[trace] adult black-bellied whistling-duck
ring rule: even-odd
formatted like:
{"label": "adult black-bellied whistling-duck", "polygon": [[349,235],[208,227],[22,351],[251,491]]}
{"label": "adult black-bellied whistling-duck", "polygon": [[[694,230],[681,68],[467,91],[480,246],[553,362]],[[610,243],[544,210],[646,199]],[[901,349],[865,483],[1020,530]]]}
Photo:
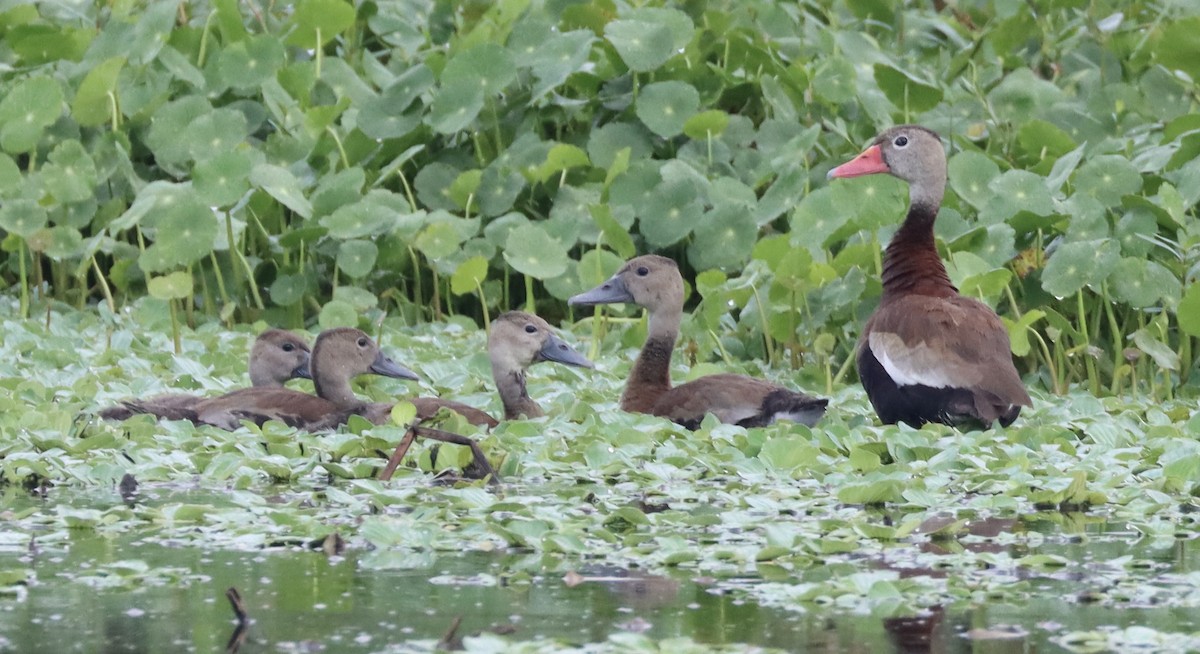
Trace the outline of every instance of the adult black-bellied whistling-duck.
{"label": "adult black-bellied whistling-duck", "polygon": [[370,404],[359,399],[353,392],[350,382],[354,377],[369,373],[404,379],[418,379],[417,375],[386,356],[366,333],[354,328],[338,328],[323,331],[314,342],[310,364],[310,370],[317,396],[282,388],[249,388],[199,402],[195,408],[197,422],[229,429],[236,429],[243,419],[260,425],[268,420],[277,420],[298,428],[311,430],[334,427],[351,414],[365,410]]}
{"label": "adult black-bellied whistling-duck", "polygon": [[830,179],[889,173],[909,183],[910,204],[907,216],[884,252],[882,275],[883,291],[879,306],[864,327],[857,349],[857,371],[872,404],[883,423],[904,422],[915,427],[928,422],[951,424],[980,422],[987,426],[998,420],[1004,427],[1014,422],[1022,407],[1033,404],[1014,366],[1007,330],[992,308],[975,299],[961,296],[952,284],[936,249],[933,227],[943,196],[947,175],[946,156],[938,134],[922,127],[906,124],[884,131],[860,156],[828,172]]}
{"label": "adult black-bellied whistling-duck", "polygon": [[751,427],[768,425],[781,418],[813,426],[825,412],[827,400],[811,397],[763,380],[736,374],[713,374],[673,387],[670,378],[670,361],[678,335],[683,311],[684,291],[683,281],[677,265],[673,260],[658,255],[644,255],[628,261],[613,277],[594,289],[570,298],[569,304],[587,306],[611,303],[634,303],[649,311],[649,325],[647,339],[630,373],[621,400],[622,410],[666,417],[690,429],[696,429],[706,414],[712,413],[722,422]]}
{"label": "adult black-bellied whistling-duck", "polygon": [[[532,418],[544,416],[542,409],[528,394],[526,388],[526,370],[535,363],[549,361],[580,367],[591,368],[593,364],[553,333],[553,328],[540,317],[521,311],[507,311],[493,320],[488,340],[488,351],[494,379],[504,410],[504,419]],[[459,402],[438,398],[421,397],[409,400],[417,408],[417,420],[429,419],[441,408],[448,408],[462,415],[473,424],[488,427],[495,427],[499,422],[487,413]],[[376,423],[386,422],[393,404],[376,404],[364,416]]]}
{"label": "adult black-bellied whistling-duck", "polygon": [[[267,329],[256,338],[249,355],[249,373],[252,386],[258,388],[282,388],[287,381],[294,378],[310,378],[309,371],[310,349],[303,339],[291,332],[279,329]],[[163,394],[139,400],[127,400],[97,412],[100,418],[112,420],[124,420],[136,414],[150,414],[162,419],[175,420],[196,420],[195,407],[204,397],[192,394]]]}

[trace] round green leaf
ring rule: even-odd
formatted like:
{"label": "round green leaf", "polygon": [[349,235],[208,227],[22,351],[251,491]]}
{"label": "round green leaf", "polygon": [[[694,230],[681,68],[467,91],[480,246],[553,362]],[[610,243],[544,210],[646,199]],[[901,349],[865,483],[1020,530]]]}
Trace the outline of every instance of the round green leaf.
{"label": "round green leaf", "polygon": [[118,75],[126,63],[125,57],[120,56],[109,59],[93,67],[80,83],[79,87],[71,104],[71,110],[76,122],[85,127],[96,127],[111,120],[113,110],[117,108],[114,97],[109,96],[115,92]]}
{"label": "round green leaf", "polygon": [[1177,308],[1176,315],[1181,330],[1192,336],[1200,337],[1200,282],[1194,282],[1188,285]]}
{"label": "round green leaf", "polygon": [[661,184],[647,199],[639,214],[640,233],[652,247],[660,249],[673,244],[687,237],[700,221],[704,209],[693,185],[685,181]]}
{"label": "round green leaf", "polygon": [[79,141],[72,139],[60,143],[49,155],[48,162],[42,169],[43,180],[47,190],[59,203],[76,203],[92,199],[97,181],[97,173],[95,163]]}
{"label": "round green leaf", "polygon": [[318,317],[318,323],[321,329],[325,330],[340,327],[356,327],[358,322],[358,312],[354,306],[344,301],[336,300],[331,300],[322,307]]}
{"label": "round green leaf", "polygon": [[245,140],[248,130],[245,115],[235,109],[221,108],[197,117],[189,126],[186,135],[180,135],[181,140],[186,141],[190,158],[198,162],[228,153]]}
{"label": "round green leaf", "polygon": [[0,207],[0,227],[8,232],[16,234],[24,238],[28,238],[40,229],[46,226],[48,220],[47,211],[35,202],[27,199],[15,199],[4,202]]}
{"label": "round green leaf", "polygon": [[200,201],[211,206],[228,207],[242,198],[249,189],[249,177],[253,164],[249,155],[240,151],[229,151],[207,159],[197,164],[193,172],[193,187]]}
{"label": "round green leaf", "polygon": [[1200,16],[1192,16],[1187,18],[1167,21],[1166,26],[1156,44],[1154,49],[1155,55],[1166,68],[1184,70],[1193,80],[1200,79]]}
{"label": "round green leaf", "polygon": [[211,104],[201,95],[189,95],[164,105],[156,110],[151,119],[150,127],[146,135],[146,143],[155,155],[155,160],[161,165],[179,165],[189,161],[192,143],[186,138],[190,124],[196,119],[212,111]]}
{"label": "round green leaf", "polygon": [[149,278],[147,282],[147,288],[150,295],[161,300],[185,299],[191,295],[193,288],[193,278],[187,271],[178,271],[164,276],[154,277]]}
{"label": "round green leaf", "polygon": [[84,254],[83,237],[79,230],[70,226],[57,225],[45,231],[47,239],[42,251],[53,260],[61,261],[78,257]]}
{"label": "round green leaf", "polygon": [[450,220],[438,220],[428,225],[418,234],[414,244],[419,251],[431,260],[441,259],[454,253],[465,238]]}
{"label": "round green leaf", "polygon": [[483,171],[477,191],[476,198],[481,214],[485,216],[498,216],[510,210],[519,194],[526,187],[526,180],[520,173],[505,169],[496,162]]}
{"label": "round green leaf", "polygon": [[517,272],[539,279],[547,279],[563,274],[566,270],[568,260],[565,247],[550,237],[541,226],[534,224],[523,224],[510,231],[503,253],[504,258]]}
{"label": "round green leaf", "polygon": [[320,224],[329,230],[329,235],[339,239],[354,239],[382,233],[392,224],[394,216],[392,209],[369,198],[365,198],[357,202],[340,208],[330,215],[320,219]]}
{"label": "round green leaf", "polygon": [[344,273],[354,278],[362,278],[372,271],[378,255],[378,248],[373,242],[362,240],[351,240],[340,243],[337,258],[337,265]]}
{"label": "round green leaf", "polygon": [[1110,281],[1113,298],[1134,307],[1150,307],[1161,301],[1171,306],[1179,301],[1182,289],[1180,281],[1167,269],[1157,262],[1139,258],[1125,257],[1119,261],[1112,272]]}
{"label": "round green leaf", "polygon": [[58,120],[64,100],[62,91],[58,83],[51,78],[38,76],[23,80],[14,86],[0,101],[0,146],[8,153],[24,153],[33,150],[41,139],[44,130]]}
{"label": "round green leaf", "polygon": [[619,151],[629,149],[631,161],[648,157],[652,152],[651,135],[640,125],[621,122],[609,123],[591,131],[587,146],[587,153],[595,166],[606,169],[613,165]]}
{"label": "round green leaf", "polygon": [[219,79],[227,86],[242,92],[252,92],[258,90],[266,82],[273,79],[286,63],[286,53],[283,45],[276,36],[264,34],[230,44],[218,52],[215,64]]}
{"label": "round green leaf", "polygon": [[839,104],[852,101],[856,96],[857,74],[853,64],[844,57],[836,55],[824,58],[819,64],[813,79],[813,89],[817,96],[832,104]]}
{"label": "round green leaf", "polygon": [[24,187],[24,177],[12,157],[4,153],[0,153],[0,197],[15,197]]}
{"label": "round green leaf", "polygon": [[443,85],[433,99],[426,121],[433,129],[442,134],[451,134],[462,130],[472,123],[483,107],[485,94],[481,85],[467,82]]}
{"label": "round green leaf", "polygon": [[664,25],[650,22],[631,20],[613,20],[604,27],[604,35],[617,51],[627,67],[636,72],[649,72],[659,67],[669,59],[675,51],[670,30]]}
{"label": "round green leaf", "polygon": [[517,69],[511,54],[499,45],[485,42],[457,54],[448,61],[440,78],[443,86],[450,85],[476,86],[486,95],[491,95],[501,91],[516,79]]}
{"label": "round green leaf", "polygon": [[737,268],[743,266],[749,258],[758,234],[758,227],[750,214],[742,208],[731,205],[726,205],[715,209],[705,214],[694,229],[694,238],[688,249],[688,259],[694,269],[701,270],[716,268]]}
{"label": "round green leaf", "polygon": [[1090,159],[1075,171],[1074,183],[1076,192],[1093,195],[1107,207],[1119,205],[1123,196],[1136,193],[1142,188],[1142,178],[1136,169],[1125,157],[1118,155],[1103,155]]}
{"label": "round green leaf", "polygon": [[957,195],[977,209],[981,209],[993,197],[993,192],[988,184],[1001,173],[999,167],[990,157],[982,153],[973,151],[964,151],[956,154],[948,161],[948,173],[950,185]]}
{"label": "round green leaf", "polygon": [[637,101],[636,112],[639,118],[654,133],[662,137],[667,138],[680,134],[687,120],[697,112],[700,100],[699,95],[695,88],[686,82],[674,80],[650,84],[644,87],[640,93]]}
{"label": "round green leaf", "polygon": [[451,279],[451,290],[456,296],[476,292],[477,285],[481,285],[486,278],[488,269],[488,259],[482,256],[475,256],[464,261],[457,268]]}
{"label": "round green leaf", "polygon": [[1042,274],[1042,285],[1045,290],[1060,299],[1073,295],[1087,285],[1097,285],[1109,275],[1119,258],[1119,247],[1114,240],[1094,240],[1066,243],[1058,247],[1050,258]]}
{"label": "round green leaf", "polygon": [[300,0],[294,7],[292,19],[293,28],[285,41],[288,45],[311,49],[324,45],[354,24],[355,12],[353,5],[343,0]]}
{"label": "round green leaf", "polygon": [[276,277],[269,289],[269,293],[273,303],[279,306],[290,306],[300,302],[309,290],[308,279],[302,274],[281,274]]}
{"label": "round green leaf", "polygon": [[874,67],[874,76],[877,84],[891,103],[900,109],[915,113],[919,113],[931,110],[941,102],[943,95],[941,89],[931,84],[919,81],[907,73],[887,64],[877,63]]}
{"label": "round green leaf", "polygon": [[683,129],[684,133],[690,138],[697,140],[703,140],[720,136],[729,124],[729,115],[723,111],[717,110],[709,110],[695,114],[686,120]]}
{"label": "round green leaf", "polygon": [[251,184],[263,190],[284,205],[301,216],[307,218],[312,216],[312,206],[302,193],[299,182],[291,172],[279,166],[264,163],[256,166],[252,169],[250,176]]}
{"label": "round green leaf", "polygon": [[993,179],[989,186],[994,195],[980,210],[980,221],[986,223],[995,223],[1002,222],[1015,215],[1020,211],[1025,211],[1042,216],[1052,214],[1055,210],[1054,202],[1043,178],[1031,172],[1020,170],[1010,170]]}
{"label": "round green leaf", "polygon": [[179,197],[177,202],[169,204],[159,203],[155,208],[155,241],[139,259],[139,266],[147,273],[160,272],[197,261],[212,252],[218,229],[217,219],[212,210],[190,195]]}

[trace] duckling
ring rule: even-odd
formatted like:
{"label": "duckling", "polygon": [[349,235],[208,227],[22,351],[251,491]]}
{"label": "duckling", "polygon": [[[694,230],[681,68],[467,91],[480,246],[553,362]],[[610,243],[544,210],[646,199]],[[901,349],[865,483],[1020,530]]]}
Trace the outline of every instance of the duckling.
{"label": "duckling", "polygon": [[678,336],[683,310],[684,281],[674,260],[655,255],[644,255],[630,260],[612,277],[598,287],[570,298],[569,304],[579,306],[633,302],[649,312],[649,332],[645,343],[630,373],[620,404],[623,410],[665,417],[689,429],[696,429],[707,413],[712,413],[722,422],[751,427],[768,425],[782,418],[811,426],[824,415],[828,401],[792,391],[781,386],[759,379],[737,374],[713,374],[673,387],[670,378],[670,360]]}
{"label": "duckling", "polygon": [[[505,420],[517,419],[523,416],[530,418],[544,416],[541,407],[526,393],[525,370],[536,362],[551,361],[590,369],[594,365],[553,333],[553,328],[540,317],[521,311],[509,311],[500,315],[492,322],[488,342],[488,351],[494,379],[503,407]],[[417,409],[417,421],[424,421],[434,416],[440,408],[448,408],[462,415],[472,424],[489,428],[495,427],[499,422],[488,413],[459,402],[439,398],[419,397],[409,400]],[[393,403],[381,403],[372,406],[361,415],[378,424],[388,421]]]}
{"label": "duckling", "polygon": [[[287,381],[294,378],[310,378],[309,371],[310,348],[301,338],[289,331],[272,328],[260,333],[252,346],[249,356],[249,372],[252,386],[258,388],[282,388]],[[206,398],[193,394],[163,394],[139,400],[126,400],[97,412],[100,418],[110,420],[124,420],[136,414],[151,414],[161,419],[174,420],[196,420],[195,405]]]}
{"label": "duckling", "polygon": [[249,388],[200,402],[195,406],[196,422],[231,430],[237,428],[241,420],[248,420],[260,425],[268,420],[277,420],[294,427],[315,431],[334,427],[343,422],[352,414],[364,411],[372,405],[355,396],[350,384],[351,379],[362,374],[371,373],[402,379],[417,380],[417,375],[388,357],[365,332],[354,328],[336,328],[322,332],[314,344],[310,365],[310,370],[317,396],[282,388]]}

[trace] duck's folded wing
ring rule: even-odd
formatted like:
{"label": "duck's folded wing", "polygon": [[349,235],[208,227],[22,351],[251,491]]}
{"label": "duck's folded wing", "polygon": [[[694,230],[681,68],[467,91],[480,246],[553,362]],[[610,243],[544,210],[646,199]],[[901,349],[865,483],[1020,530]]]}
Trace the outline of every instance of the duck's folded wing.
{"label": "duck's folded wing", "polygon": [[880,308],[869,323],[865,343],[897,386],[921,385],[936,388],[960,388],[986,396],[991,400],[1009,404],[1030,405],[1031,401],[1013,364],[1009,338],[1003,323],[989,307],[973,299],[961,297],[945,298],[912,295]]}

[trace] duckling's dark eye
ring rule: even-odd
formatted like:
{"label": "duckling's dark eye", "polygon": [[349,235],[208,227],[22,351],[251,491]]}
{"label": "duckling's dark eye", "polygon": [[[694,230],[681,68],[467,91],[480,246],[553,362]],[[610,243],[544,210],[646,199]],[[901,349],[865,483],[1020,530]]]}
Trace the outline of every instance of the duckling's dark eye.
{"label": "duckling's dark eye", "polygon": [[906,136],[902,135],[895,138],[893,142],[894,146],[898,148],[905,148],[908,144],[909,140]]}
{"label": "duckling's dark eye", "polygon": [[636,272],[638,276],[642,277],[647,276],[649,272],[648,268],[644,267],[639,267]]}
{"label": "duckling's dark eye", "polygon": [[530,334],[534,334],[538,331],[536,327],[533,325],[526,325],[525,328],[525,332]]}
{"label": "duckling's dark eye", "polygon": [[360,337],[357,342],[357,344],[360,348],[364,348],[368,347],[368,340],[364,337]]}
{"label": "duckling's dark eye", "polygon": [[282,350],[286,352],[292,352],[295,348],[296,347],[292,344],[290,343],[286,343],[281,346]]}

